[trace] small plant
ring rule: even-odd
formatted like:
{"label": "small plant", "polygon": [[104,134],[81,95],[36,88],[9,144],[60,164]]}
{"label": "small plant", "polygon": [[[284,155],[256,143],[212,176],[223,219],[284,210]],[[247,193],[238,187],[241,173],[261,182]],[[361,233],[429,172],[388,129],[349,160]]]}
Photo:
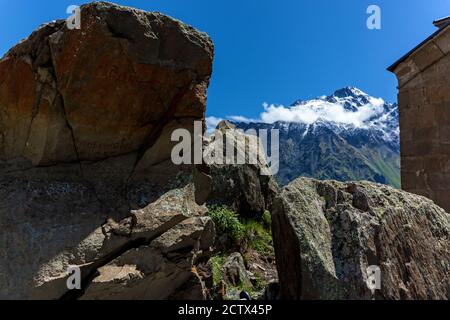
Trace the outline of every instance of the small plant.
{"label": "small plant", "polygon": [[265,227],[261,222],[254,220],[247,220],[244,225],[245,225],[245,238],[247,239],[249,246],[261,254],[266,256],[274,254],[273,247],[273,242],[271,234]]}
{"label": "small plant", "polygon": [[262,278],[259,274],[255,274],[254,287],[254,288],[256,291],[260,291],[264,290],[267,284]]}
{"label": "small plant", "polygon": [[267,230],[271,230],[272,220],[271,213],[269,211],[265,211],[263,215],[262,216],[262,221],[264,225],[264,226]]}
{"label": "small plant", "polygon": [[220,254],[215,256],[211,257],[209,261],[211,265],[211,269],[213,280],[213,282],[215,286],[219,285],[222,280],[223,274],[223,266],[225,262],[227,257],[222,254]]}
{"label": "small plant", "polygon": [[215,224],[217,232],[220,234],[225,234],[229,236],[233,241],[238,242],[245,236],[245,228],[239,220],[237,215],[232,210],[225,206],[215,206],[210,208],[208,214],[211,217]]}

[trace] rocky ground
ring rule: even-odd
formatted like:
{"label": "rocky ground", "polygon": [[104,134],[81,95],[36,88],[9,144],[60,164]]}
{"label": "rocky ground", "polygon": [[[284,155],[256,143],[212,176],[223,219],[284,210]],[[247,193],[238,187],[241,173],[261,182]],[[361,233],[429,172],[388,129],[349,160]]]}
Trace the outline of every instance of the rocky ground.
{"label": "rocky ground", "polygon": [[[384,186],[370,183],[342,183],[299,179],[280,190],[272,177],[262,174],[268,168],[263,160],[251,165],[174,165],[170,158],[174,144],[169,137],[176,127],[192,132],[194,120],[204,121],[207,88],[212,70],[213,44],[207,35],[169,17],[97,1],[82,7],[82,30],[67,30],[63,20],[44,25],[7,53],[0,61],[0,247],[0,299],[237,299],[246,295],[262,299],[449,299],[450,215],[429,200]],[[373,263],[381,267],[383,288],[375,293],[367,288],[365,268]],[[69,290],[66,285],[69,266],[79,266],[82,277],[81,290]],[[212,138],[204,141],[204,151],[213,150],[216,141]],[[235,151],[248,157],[247,149],[237,146]],[[225,121],[218,130],[233,129]],[[230,139],[237,140],[239,134],[233,133]]]}

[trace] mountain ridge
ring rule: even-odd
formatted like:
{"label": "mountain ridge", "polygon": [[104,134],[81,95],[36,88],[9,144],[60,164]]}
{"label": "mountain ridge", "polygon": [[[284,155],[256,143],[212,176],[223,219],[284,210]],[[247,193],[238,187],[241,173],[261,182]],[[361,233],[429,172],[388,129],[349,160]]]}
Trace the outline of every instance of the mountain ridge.
{"label": "mountain ridge", "polygon": [[[271,123],[257,122],[246,122],[232,121],[238,129],[280,129],[280,170],[277,176],[278,182],[284,185],[300,176],[321,179],[329,179],[341,181],[365,180],[400,187],[400,164],[398,110],[396,103],[388,103],[380,98],[375,98],[354,87],[346,87],[335,91],[330,95],[308,100],[298,100],[283,110],[283,117],[292,116],[292,121],[280,120]],[[266,109],[266,114],[275,114],[279,107],[269,105]]]}

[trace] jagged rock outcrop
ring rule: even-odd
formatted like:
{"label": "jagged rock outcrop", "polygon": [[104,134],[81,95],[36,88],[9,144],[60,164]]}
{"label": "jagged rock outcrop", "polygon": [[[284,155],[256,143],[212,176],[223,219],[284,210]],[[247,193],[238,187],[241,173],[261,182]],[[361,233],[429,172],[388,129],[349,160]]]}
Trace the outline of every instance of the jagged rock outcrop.
{"label": "jagged rock outcrop", "polygon": [[[197,198],[192,169],[187,166],[174,166],[170,160],[171,147],[170,134],[174,128],[193,129],[193,120],[204,120],[206,93],[212,66],[213,46],[208,36],[178,21],[158,13],[151,13],[97,1],[81,7],[81,30],[68,30],[63,20],[43,25],[28,38],[9,51],[0,61],[0,230],[0,299],[43,299],[76,298],[124,297],[164,299],[184,292],[185,296],[202,297],[201,283],[191,276],[194,261],[208,255],[208,246],[214,233],[209,218],[201,218],[206,209]],[[83,291],[68,291],[66,285],[68,265],[81,266]],[[173,281],[161,291],[144,291],[140,289],[145,283],[156,286],[164,286],[159,277],[171,273]],[[149,268],[153,261],[158,261],[160,269]],[[177,255],[182,255],[187,262],[179,262]],[[111,289],[112,282],[118,285]]]}
{"label": "jagged rock outcrop", "polygon": [[[274,201],[272,212],[274,241],[281,288],[281,298],[286,299],[450,299],[450,215],[426,198],[401,191],[385,186],[366,182],[344,183],[329,181],[319,181],[303,178],[293,182],[283,189]],[[381,267],[381,290],[371,291],[366,284],[367,276],[367,266],[375,265]]]}
{"label": "jagged rock outcrop", "polygon": [[0,83],[1,131],[0,158],[6,160],[21,158],[35,165],[44,166],[62,162],[98,160],[135,152],[152,162],[156,162],[169,158],[171,147],[164,142],[165,149],[158,149],[158,156],[154,155],[150,147],[157,144],[157,138],[172,125],[180,126],[178,122],[204,118],[206,90],[211,72],[213,49],[211,41],[207,36],[180,22],[158,13],[150,13],[100,2],[81,7],[81,30],[68,30],[65,21],[58,21],[42,26],[27,39],[9,51],[0,62],[0,73],[3,79]]}
{"label": "jagged rock outcrop", "polygon": [[[213,222],[207,217],[195,217],[184,221],[157,238],[148,246],[144,246],[130,250],[99,269],[99,275],[93,279],[82,299],[119,299],[123,300],[144,299],[204,299],[206,290],[203,280],[195,273],[191,269],[198,261],[206,257],[214,243],[215,232]],[[182,285],[191,283],[194,285],[186,291],[183,290]]]}
{"label": "jagged rock outcrop", "polygon": [[240,286],[244,288],[248,288],[252,287],[252,286],[248,272],[245,266],[244,259],[240,253],[232,253],[225,262],[223,266],[223,279],[226,284],[230,284],[235,287]]}
{"label": "jagged rock outcrop", "polygon": [[[266,212],[270,205],[273,195],[278,191],[278,187],[270,172],[262,146],[258,144],[259,139],[236,130],[235,126],[224,120],[218,126],[214,134],[205,139],[204,150],[206,162],[209,157],[214,157],[219,153],[223,153],[224,157],[223,162],[208,162],[202,166],[198,166],[194,178],[196,185],[202,186],[200,198],[205,199],[211,214],[217,224],[218,235],[215,244],[215,255],[206,266],[211,279],[209,288],[212,296],[220,300],[258,299],[263,296],[265,284],[277,279],[270,233],[270,213]],[[238,162],[237,159],[245,159],[244,163]],[[226,213],[233,215],[232,220]],[[230,160],[234,155],[234,162]]]}
{"label": "jagged rock outcrop", "polygon": [[[255,136],[250,136],[236,130],[235,126],[227,121],[222,121],[218,126],[216,131],[220,132],[223,137],[223,141],[216,139],[213,134],[207,142],[205,150],[206,155],[214,154],[215,151],[220,149],[216,145],[223,145],[224,159],[224,164],[213,163],[208,166],[207,171],[211,178],[210,194],[207,198],[210,205],[226,205],[242,215],[253,216],[261,215],[269,206],[272,195],[277,192],[278,187],[269,170],[264,152],[262,147],[259,143],[259,139]],[[234,163],[226,163],[226,154],[228,149],[233,150],[234,159]],[[238,164],[238,160],[239,156],[245,160],[246,165]]]}

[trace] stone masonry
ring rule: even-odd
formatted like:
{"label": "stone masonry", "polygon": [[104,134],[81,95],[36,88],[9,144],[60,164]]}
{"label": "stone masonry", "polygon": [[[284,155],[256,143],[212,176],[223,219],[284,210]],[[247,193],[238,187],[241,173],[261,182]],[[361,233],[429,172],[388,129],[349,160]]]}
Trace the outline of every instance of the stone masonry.
{"label": "stone masonry", "polygon": [[450,54],[450,21],[439,20],[445,23],[434,24],[440,27],[435,33],[388,69],[398,77],[398,98],[400,118],[401,159],[401,170],[402,188],[407,191],[428,197],[448,212],[450,211]]}

